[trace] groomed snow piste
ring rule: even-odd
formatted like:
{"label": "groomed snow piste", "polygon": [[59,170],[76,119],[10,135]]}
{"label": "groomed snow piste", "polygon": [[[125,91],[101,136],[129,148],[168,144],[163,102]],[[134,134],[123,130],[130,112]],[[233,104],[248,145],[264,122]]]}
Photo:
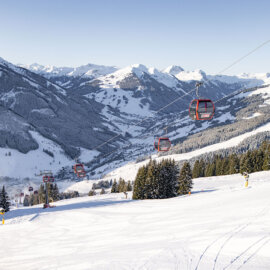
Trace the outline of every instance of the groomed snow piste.
{"label": "groomed snow piste", "polygon": [[240,175],[225,176],[196,179],[192,194],[170,199],[160,200],[133,201],[129,199],[125,199],[123,194],[111,194],[93,197],[85,197],[56,202],[56,208],[42,210],[40,206],[15,209],[6,214],[6,224],[0,227],[2,248],[0,250],[1,261],[0,268],[5,270],[24,269],[51,269],[63,270],[98,269],[149,269],[153,270],[188,269],[270,269],[270,258],[269,254],[270,246],[270,172],[259,172],[251,175],[249,188],[244,188],[244,178]]}

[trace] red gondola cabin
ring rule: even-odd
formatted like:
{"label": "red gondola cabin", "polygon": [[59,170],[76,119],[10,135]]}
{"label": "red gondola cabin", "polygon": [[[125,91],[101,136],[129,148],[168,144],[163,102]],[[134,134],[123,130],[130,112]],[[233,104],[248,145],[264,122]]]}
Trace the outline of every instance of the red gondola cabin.
{"label": "red gondola cabin", "polygon": [[74,171],[75,175],[76,173],[78,177],[85,177],[86,174],[84,169],[84,165],[81,163],[79,164],[77,164],[73,166]]}
{"label": "red gondola cabin", "polygon": [[54,177],[53,176],[49,176],[49,182],[54,182]]}
{"label": "red gondola cabin", "polygon": [[170,142],[169,138],[165,137],[159,137],[161,138],[156,138],[155,143],[154,141],[154,146],[157,151],[162,152],[169,151],[171,146],[171,142]]}
{"label": "red gondola cabin", "polygon": [[45,183],[49,182],[49,176],[45,175],[43,177],[43,182]]}
{"label": "red gondola cabin", "polygon": [[214,103],[209,99],[195,99],[190,103],[189,110],[189,115],[191,119],[196,120],[210,120],[212,119],[214,115],[215,109]]}

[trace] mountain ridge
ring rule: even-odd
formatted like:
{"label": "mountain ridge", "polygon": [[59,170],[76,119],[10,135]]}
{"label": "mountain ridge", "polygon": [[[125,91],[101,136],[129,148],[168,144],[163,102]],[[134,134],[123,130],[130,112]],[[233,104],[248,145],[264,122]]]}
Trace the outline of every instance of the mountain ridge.
{"label": "mountain ridge", "polygon": [[[93,175],[101,175],[112,166],[119,166],[127,160],[134,160],[139,156],[146,155],[153,152],[153,142],[154,136],[162,135],[164,127],[168,126],[168,135],[175,144],[180,144],[190,137],[191,141],[185,144],[185,148],[195,147],[193,134],[203,134],[204,130],[218,132],[218,127],[222,126],[234,129],[238,122],[248,121],[256,128],[252,116],[257,114],[262,124],[268,121],[265,115],[268,109],[267,104],[263,105],[262,100],[252,97],[251,101],[244,95],[234,98],[232,104],[228,101],[219,104],[215,117],[211,122],[192,122],[187,115],[188,104],[195,97],[194,88],[197,80],[179,80],[178,74],[187,74],[193,78],[189,73],[178,66],[169,66],[166,71],[147,67],[141,64],[136,64],[95,77],[89,76],[82,76],[78,73],[61,76],[56,75],[50,76],[48,72],[46,76],[14,65],[0,58],[0,105],[4,111],[10,110],[11,117],[5,118],[13,133],[12,137],[0,126],[0,146],[8,149],[15,149],[28,155],[29,152],[41,147],[40,140],[31,137],[32,131],[38,132],[39,136],[50,140],[50,150],[58,156],[57,151],[62,151],[72,159],[81,157],[87,164],[87,171]],[[200,95],[218,100],[236,91],[256,84],[263,85],[267,82],[270,74],[242,75],[243,78],[221,75],[211,77],[199,69],[194,75],[202,74],[204,83],[200,90]],[[17,131],[11,128],[15,121],[21,122]],[[252,103],[266,106],[265,110],[259,109]],[[56,161],[52,158],[48,165]],[[58,169],[60,169],[65,164],[59,164]],[[27,137],[28,143],[22,143]],[[53,147],[55,142],[58,146]]]}

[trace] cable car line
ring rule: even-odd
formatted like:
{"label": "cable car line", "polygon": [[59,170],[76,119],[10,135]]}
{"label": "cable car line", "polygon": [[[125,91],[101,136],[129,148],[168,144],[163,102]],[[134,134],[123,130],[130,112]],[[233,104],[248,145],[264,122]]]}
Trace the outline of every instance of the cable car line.
{"label": "cable car line", "polygon": [[[241,89],[242,90],[237,90],[233,92],[228,95],[225,96],[218,100],[214,101],[215,104],[219,102],[224,99],[229,98],[232,96],[239,94],[243,92],[247,92],[249,91],[256,90],[256,89],[261,86],[254,86],[256,87]],[[136,140],[140,138],[140,139],[142,138],[141,135],[138,135],[134,137],[131,139],[135,139],[135,141],[129,143],[128,145],[122,146],[122,148],[118,148],[108,153],[107,153],[101,157],[99,157],[99,158],[104,158],[120,150],[121,149],[122,151],[125,148],[130,146],[133,145]],[[176,124],[174,123],[170,125],[167,125],[166,128],[167,129],[172,126]],[[97,159],[99,159],[97,157],[90,161],[92,162]],[[149,135],[148,134],[145,138],[149,137]],[[266,88],[267,86],[267,85],[265,86]],[[268,85],[269,86],[270,86],[270,84]],[[185,111],[187,111],[186,109]]]}
{"label": "cable car line", "polygon": [[[270,42],[270,40],[267,40],[243,56],[238,59],[228,66],[216,74],[217,75],[226,71],[232,67],[233,66],[240,62],[244,59],[252,54],[256,51],[264,46]],[[168,104],[164,106],[157,111],[151,113],[151,116],[149,116],[136,123],[136,125],[140,124],[149,119],[152,115],[156,114],[161,111],[170,106],[176,102],[180,100],[191,93],[195,90],[197,90],[197,85],[196,83],[196,87],[191,89],[190,91],[185,94],[181,96],[176,92],[175,93],[179,95],[179,97]],[[119,134],[114,136],[108,140],[99,145],[94,148],[90,149],[92,150],[95,150],[111,141],[116,138],[122,135],[120,132]],[[118,148],[114,150],[109,153],[105,154],[102,158],[104,158],[109,155],[119,150],[124,148],[124,146],[122,148]],[[215,102],[216,103],[226,98],[228,96],[224,96],[224,97],[220,99]],[[102,157],[99,157],[98,156],[91,160],[91,162]],[[131,141],[125,148],[126,147],[128,147],[132,145]],[[210,79],[208,79],[203,82],[205,83],[210,81]],[[240,91],[238,92],[240,93],[244,90]],[[227,95],[230,96],[231,94]],[[135,137],[134,137],[135,139],[137,138]]]}
{"label": "cable car line", "polygon": [[[267,44],[270,43],[270,39],[262,43],[258,46],[246,54],[235,61],[231,64],[220,71],[215,75],[218,75],[226,71],[252,54]],[[161,111],[170,106],[179,100],[193,92],[195,90],[197,90],[197,85],[196,83],[196,87],[192,89],[188,92],[185,94],[181,96],[176,92],[175,93],[179,95],[179,98],[178,98],[161,108],[157,111],[151,113],[151,116],[149,116],[136,123],[136,125],[138,125],[149,119],[153,115]],[[117,138],[122,135],[120,132],[119,134],[114,136],[108,140],[99,145],[92,149],[90,150],[95,150],[111,141],[116,138]],[[204,81],[204,84],[212,80],[208,79]],[[221,101],[219,100],[214,103]],[[223,97],[224,98],[227,96]]]}
{"label": "cable car line", "polygon": [[[237,95],[243,92],[247,92],[250,91],[255,90],[261,86],[254,86],[256,87],[241,89],[242,90],[237,90],[233,92],[228,95],[225,96],[218,100],[214,101],[215,104],[219,102],[224,99],[229,98],[232,96]],[[123,150],[123,149],[133,145],[134,143],[137,139],[142,138],[141,135],[138,135],[134,137],[131,139],[135,139],[135,141],[132,142],[129,142],[129,144],[120,148],[118,148],[108,153],[107,153],[101,157],[96,157],[92,160],[90,161],[92,162],[97,159],[100,158],[104,158],[120,150],[120,149]],[[174,123],[170,125],[167,125],[166,128],[167,129],[172,126],[176,124]],[[267,85],[264,87],[270,86],[270,84],[268,85]],[[146,138],[150,136],[148,135],[147,135]],[[187,111],[186,109],[185,111]],[[88,172],[87,170],[86,172]]]}

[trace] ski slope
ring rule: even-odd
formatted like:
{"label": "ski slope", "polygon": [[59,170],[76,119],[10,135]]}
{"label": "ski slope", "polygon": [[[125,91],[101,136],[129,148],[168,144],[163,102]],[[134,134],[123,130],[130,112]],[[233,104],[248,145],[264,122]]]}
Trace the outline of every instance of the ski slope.
{"label": "ski slope", "polygon": [[163,200],[156,200],[134,201],[124,198],[123,194],[110,194],[93,197],[85,197],[56,202],[54,208],[43,210],[40,206],[15,209],[6,214],[6,224],[0,227],[2,248],[0,250],[1,261],[0,268],[5,270],[24,269],[31,270],[38,269],[77,270],[84,269],[99,270],[108,269],[112,270],[129,269],[167,270],[172,269],[257,269],[270,269],[270,198],[269,194],[270,186],[270,172],[260,172],[250,175],[250,188],[244,188],[244,181],[241,175],[224,176],[196,179],[192,194],[175,198]]}

